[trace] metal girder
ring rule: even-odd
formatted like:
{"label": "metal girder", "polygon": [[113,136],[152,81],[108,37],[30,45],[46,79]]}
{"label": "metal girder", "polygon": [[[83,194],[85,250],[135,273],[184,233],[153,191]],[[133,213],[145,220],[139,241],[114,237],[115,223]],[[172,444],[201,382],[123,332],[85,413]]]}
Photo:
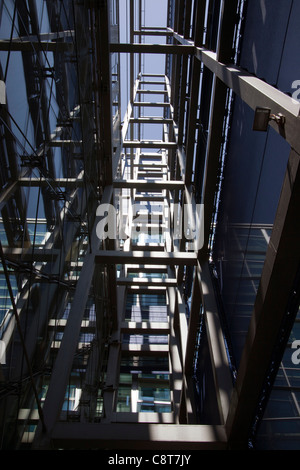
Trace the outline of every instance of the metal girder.
{"label": "metal girder", "polygon": [[300,114],[300,103],[284,93],[238,66],[225,64],[219,61],[217,53],[202,47],[195,47],[193,41],[186,39],[174,31],[174,38],[179,41],[182,45],[193,46],[194,50],[193,56],[214,73],[217,78],[219,79],[254,110],[258,106],[270,108],[274,115],[282,114],[286,119],[283,128],[275,121],[270,121],[270,125],[300,154],[299,116]]}
{"label": "metal girder", "polygon": [[142,191],[146,191],[153,190],[151,191],[160,190],[169,190],[184,189],[184,182],[180,181],[170,180],[153,180],[155,181],[147,180],[115,180],[112,185],[116,188],[131,188],[136,189]]}
{"label": "metal girder", "polygon": [[138,30],[140,31],[135,30],[133,34],[136,36],[172,36],[172,32],[166,30],[162,30],[156,29],[158,30]]}
{"label": "metal girder", "polygon": [[167,424],[175,424],[173,414],[168,412],[137,412],[127,413],[129,412],[118,412],[112,414],[112,421],[115,423],[147,423],[152,424],[156,423],[158,424],[162,423]]}
{"label": "metal girder", "polygon": [[95,252],[95,262],[102,264],[140,264],[144,265],[148,264],[181,265],[195,265],[197,262],[197,254],[193,252],[172,252],[150,251],[122,251],[110,250],[104,251],[105,250]]}
{"label": "metal girder", "polygon": [[138,278],[140,277],[132,278],[127,278],[119,277],[117,280],[118,285],[124,285],[145,286],[156,286],[161,287],[172,286],[170,285],[176,286],[178,281],[174,278],[175,279],[148,278]]}
{"label": "metal girder", "polygon": [[131,356],[137,356],[141,355],[144,356],[149,355],[152,357],[163,356],[167,356],[169,352],[169,345],[163,345],[145,344],[141,345],[135,344],[122,344],[122,354],[126,356],[130,355]]}
{"label": "metal girder", "polygon": [[201,65],[193,56],[191,68],[192,67],[191,89],[190,96],[189,111],[187,119],[187,125],[186,146],[185,153],[186,157],[185,168],[185,181],[186,185],[190,185],[192,181],[193,164],[194,160],[195,138],[198,104],[198,99],[200,79],[200,75]]}
{"label": "metal girder", "polygon": [[258,106],[270,108],[275,115],[280,113],[286,118],[283,129],[274,121],[270,121],[270,125],[300,154],[299,119],[300,103],[271,85],[256,77],[236,66],[228,66],[223,64],[218,61],[214,52],[199,50],[199,59],[222,81],[247,104],[254,110]]}
{"label": "metal girder", "polygon": [[123,143],[123,148],[150,148],[163,149],[167,149],[176,148],[177,146],[176,142],[156,141],[126,141],[126,139]]}
{"label": "metal girder", "polygon": [[[71,309],[57,356],[51,377],[49,387],[43,409],[45,424],[47,432],[45,433],[38,427],[36,434],[34,446],[38,449],[48,445],[52,430],[59,416],[62,406],[69,377],[73,362],[74,355],[76,351],[80,329],[94,273],[95,265],[95,253],[100,242],[97,238],[95,226],[91,234],[91,245],[85,257],[78,281]],[[103,203],[110,204],[112,199],[112,186],[106,186],[102,199]]]}
{"label": "metal girder", "polygon": [[34,52],[39,51],[44,52],[42,51],[53,52],[65,52],[72,53],[74,48],[72,43],[57,41],[50,42],[46,41],[37,41],[29,40],[31,41],[21,40],[15,40],[13,41],[2,39],[0,41],[0,51],[22,51],[20,52],[30,51]]}
{"label": "metal girder", "polygon": [[136,102],[136,100],[133,104],[133,106],[146,107],[158,107],[167,108],[171,105],[169,103],[163,102]]}
{"label": "metal girder", "polygon": [[220,321],[218,307],[216,302],[214,290],[209,269],[208,262],[204,262],[199,268],[197,274],[199,283],[200,280],[201,297],[203,301],[204,315],[204,319],[206,326],[208,341],[213,368],[213,372],[218,405],[219,409],[219,414],[223,423],[225,424],[228,416],[233,389],[231,376],[222,327]]}
{"label": "metal girder", "polygon": [[60,187],[76,188],[77,187],[83,186],[84,182],[84,178],[80,174],[78,178],[57,178],[53,179],[29,177],[20,177],[17,182],[20,186],[29,187],[35,187],[46,186],[48,185],[55,188]]}
{"label": "metal girder", "polygon": [[168,334],[170,329],[169,323],[157,322],[137,322],[129,321],[121,323],[121,332],[124,333],[131,334],[129,333],[136,334],[150,333],[153,334]]}
{"label": "metal girder", "polygon": [[213,86],[213,93],[211,101],[210,130],[206,152],[206,158],[205,171],[202,184],[202,198],[205,209],[204,218],[204,241],[200,256],[206,259],[208,255],[209,238],[211,231],[211,224],[214,204],[220,155],[220,151],[222,140],[222,131],[224,118],[223,113],[219,110],[225,110],[225,106],[227,93],[227,88],[221,80],[215,79]]}
{"label": "metal girder", "polygon": [[238,0],[223,0],[221,7],[220,15],[221,17],[219,21],[220,25],[219,38],[218,36],[217,54],[218,60],[223,63],[232,63],[234,51],[233,47],[234,41],[234,35],[236,24],[236,16],[238,4]]}
{"label": "metal girder", "polygon": [[126,137],[128,130],[130,122],[132,118],[133,107],[136,96],[136,93],[140,83],[140,77],[138,77],[135,81],[133,89],[132,97],[131,95],[132,100],[129,100],[126,112],[124,118],[124,122],[122,128],[121,134],[120,141],[119,151],[116,152],[113,164],[112,172],[113,178],[115,178],[117,173],[118,168],[120,159],[120,154],[123,147],[123,143]]}
{"label": "metal girder", "polygon": [[[52,313],[51,307],[53,306],[53,301],[57,295],[57,290],[60,283],[64,284],[65,279],[63,277],[64,268],[69,251],[76,235],[78,231],[78,225],[66,220],[63,229],[63,235],[61,231],[62,228],[60,224],[57,225],[47,240],[45,245],[41,252],[44,251],[47,259],[49,263],[42,266],[30,266],[28,271],[35,275],[37,280],[42,281],[47,279],[51,281],[48,285],[44,282],[40,283],[39,298],[37,299],[36,310],[39,314],[32,317],[27,329],[25,340],[26,340],[26,348],[31,359],[36,351],[36,338],[41,337]],[[26,313],[26,306],[28,301],[28,297],[32,287],[30,277],[23,287],[21,292],[16,300],[17,314],[21,316]],[[26,373],[26,368],[19,360],[13,369],[13,377],[18,379]],[[8,346],[12,338],[13,330],[13,323],[9,319],[9,324],[5,333],[5,341]],[[60,250],[60,255],[55,257],[55,246],[60,237],[63,237],[64,243]],[[72,211],[72,203],[77,204],[77,191],[75,191],[72,197],[72,202],[69,204]],[[46,289],[47,293],[47,309],[45,306],[45,302],[43,294]],[[60,213],[61,221],[64,214],[65,208]],[[85,210],[85,204],[84,203],[81,208],[83,214]],[[51,251],[54,247],[54,255],[51,260]],[[39,259],[38,248],[33,253],[37,252],[37,259]],[[11,263],[18,263],[18,260],[14,261]],[[44,261],[42,255],[40,261]],[[86,202],[84,196],[82,201]],[[32,250],[29,247],[29,254]],[[58,274],[57,278],[53,273]],[[61,304],[60,308],[64,308]]]}
{"label": "metal girder", "polygon": [[176,423],[187,423],[186,417],[182,411],[180,406],[182,395],[184,392],[184,376],[183,367],[180,355],[180,344],[179,335],[176,334],[175,329],[175,320],[177,308],[177,300],[175,288],[171,287],[168,290],[168,296],[170,332],[169,341],[170,386],[172,394],[173,411],[174,417]]}
{"label": "metal girder", "polygon": [[194,46],[188,45],[182,45],[160,44],[155,44],[119,43],[117,44],[110,44],[110,52],[127,53],[136,53],[163,54],[163,55],[167,54],[171,54],[182,55],[182,54],[189,55],[194,55],[195,51]]}
{"label": "metal girder", "polygon": [[201,47],[203,44],[203,38],[205,19],[206,10],[207,4],[207,0],[202,0],[204,1],[197,1],[195,7],[195,11],[194,16],[195,14],[194,23],[194,34],[193,36],[195,45]]}
{"label": "metal girder", "polygon": [[53,431],[51,443],[55,448],[98,449],[141,449],[208,450],[226,450],[226,434],[223,426],[213,425],[189,425],[138,423],[122,423],[98,424],[72,423],[57,423]]}
{"label": "metal girder", "polygon": [[11,197],[14,195],[18,188],[18,182],[16,181],[14,181],[2,189],[0,196],[0,210],[1,212],[3,208]]}
{"label": "metal girder", "polygon": [[39,33],[38,37],[36,34],[35,34],[13,38],[11,40],[12,42],[27,41],[34,41],[32,42],[41,41],[47,41],[47,43],[51,41],[57,41],[58,39],[73,38],[74,38],[75,32],[74,30],[65,30],[63,31],[59,31],[43,33]]}
{"label": "metal girder", "polygon": [[150,123],[157,124],[172,124],[174,120],[170,119],[163,118],[157,117],[141,117],[139,118],[132,118],[130,119],[130,123],[139,123],[152,124]]}
{"label": "metal girder", "polygon": [[101,92],[101,105],[97,111],[101,110],[101,114],[105,109],[105,120],[103,117],[99,117],[99,122],[101,126],[102,135],[103,153],[107,160],[105,168],[105,178],[107,184],[111,184],[114,176],[113,173],[113,154],[112,117],[112,90],[111,71],[110,48],[110,11],[108,2],[100,2],[95,9],[95,26],[97,37],[96,46],[97,44],[97,62],[99,69],[99,84]]}
{"label": "metal girder", "polygon": [[19,260],[19,259],[23,262],[52,261],[61,253],[62,250],[50,248],[52,249],[41,247],[43,248],[25,247],[21,248],[15,247],[12,248],[8,247],[3,247],[3,252],[5,259],[12,260]]}
{"label": "metal girder", "polygon": [[166,90],[161,90],[145,89],[139,89],[138,88],[137,93],[142,94],[160,94],[164,95],[168,93],[167,92]]}

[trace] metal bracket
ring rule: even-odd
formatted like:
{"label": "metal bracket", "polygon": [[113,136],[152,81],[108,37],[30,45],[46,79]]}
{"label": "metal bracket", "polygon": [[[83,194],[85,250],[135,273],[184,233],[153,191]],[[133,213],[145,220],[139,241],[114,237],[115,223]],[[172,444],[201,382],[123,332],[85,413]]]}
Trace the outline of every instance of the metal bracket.
{"label": "metal bracket", "polygon": [[271,114],[271,110],[270,108],[262,107],[256,107],[253,125],[253,130],[266,132],[268,128],[269,122],[272,120],[276,122],[281,129],[284,127],[285,121],[285,117],[283,114],[279,113],[277,115],[273,114]]}
{"label": "metal bracket", "polygon": [[284,126],[285,122],[285,116],[280,113],[276,114],[278,115],[271,114],[269,119],[271,120],[275,120],[280,127]]}

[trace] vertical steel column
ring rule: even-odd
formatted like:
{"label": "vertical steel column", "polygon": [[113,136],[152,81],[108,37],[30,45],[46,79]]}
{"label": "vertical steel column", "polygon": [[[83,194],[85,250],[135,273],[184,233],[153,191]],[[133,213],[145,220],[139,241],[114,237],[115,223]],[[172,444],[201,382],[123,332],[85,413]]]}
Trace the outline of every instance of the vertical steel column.
{"label": "vertical steel column", "polygon": [[[95,254],[100,242],[96,233],[96,223],[91,234],[91,245],[86,255],[77,285],[71,309],[57,356],[53,370],[49,387],[43,409],[45,430],[38,426],[35,437],[34,448],[39,449],[48,448],[51,441],[51,434],[55,424],[59,418],[70,374],[77,345],[82,320],[94,273]],[[112,186],[107,186],[104,191],[102,202],[104,204],[110,204],[112,200]]]}
{"label": "vertical steel column", "polygon": [[[212,97],[210,111],[209,133],[206,156],[205,169],[203,182],[202,199],[205,209],[205,220],[204,224],[205,230],[204,246],[201,255],[204,259],[208,257],[207,249],[208,251],[209,234],[211,230],[211,224],[214,202],[217,177],[217,173],[219,166],[220,153],[222,141],[222,132],[226,102],[227,92],[227,86],[220,79],[215,76],[213,80],[212,89]],[[217,59],[222,63],[230,63],[232,59],[232,46],[234,33],[235,19],[237,8],[237,0],[231,1],[223,0],[220,15],[220,29],[217,47]]]}

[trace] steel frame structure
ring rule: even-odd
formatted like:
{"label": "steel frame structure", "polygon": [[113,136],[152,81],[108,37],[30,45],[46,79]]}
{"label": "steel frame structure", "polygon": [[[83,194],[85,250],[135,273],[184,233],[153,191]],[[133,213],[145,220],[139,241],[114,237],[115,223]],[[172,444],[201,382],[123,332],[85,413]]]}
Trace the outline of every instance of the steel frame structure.
{"label": "steel frame structure", "polygon": [[[240,1],[221,0],[217,28],[205,20],[205,13],[213,6],[211,1],[168,1],[168,22],[165,28],[144,27],[141,20],[142,1],[130,0],[130,42],[125,44],[118,41],[118,24],[111,25],[112,10],[119,2],[90,0],[72,3],[75,12],[73,30],[55,29],[46,34],[20,32],[20,37],[0,41],[0,51],[40,54],[45,49],[62,54],[56,65],[58,69],[66,56],[75,58],[80,100],[51,135],[49,131],[41,142],[36,141],[35,153],[23,159],[26,169],[17,170],[16,150],[8,151],[10,175],[0,194],[2,216],[10,236],[13,229],[9,224],[25,211],[22,191],[27,187],[39,187],[44,195],[47,222],[49,227],[60,221],[65,230],[62,237],[60,223],[51,232],[45,244],[38,249],[31,245],[24,229],[27,243],[19,248],[13,240],[1,249],[1,260],[9,287],[9,269],[28,271],[39,287],[35,291],[29,283],[15,297],[11,291],[12,313],[1,339],[14,347],[13,333],[17,327],[22,345],[19,358],[26,353],[26,365],[2,382],[8,386],[21,380],[29,381],[13,422],[19,424],[17,433],[11,433],[14,447],[25,445],[33,449],[102,449],[225,449],[246,448],[257,407],[298,272],[300,257],[298,237],[299,229],[299,104],[283,93],[240,68],[234,59],[236,22]],[[291,153],[244,350],[235,382],[232,378],[226,341],[210,269],[210,238],[212,233],[224,121],[229,91],[253,108],[266,106],[286,118],[283,126],[272,120],[269,124],[291,145]],[[130,98],[122,125],[119,113],[114,123],[112,106],[118,94],[111,80],[112,59],[128,53],[130,62]],[[195,355],[199,347],[199,329],[205,330],[206,347],[202,358],[211,396],[206,403],[210,420],[202,422],[198,412],[199,405],[194,380]],[[166,300],[159,319],[126,317],[126,299],[131,295],[140,298],[163,295]],[[79,149],[85,165],[76,173],[57,177],[51,172],[52,152],[55,147]],[[135,393],[143,383],[156,390],[167,388],[170,395],[151,413],[145,412]],[[206,94],[209,103],[207,143],[203,154],[198,158],[197,123],[199,96]],[[189,207],[189,220],[194,217],[199,203],[204,206],[203,243],[189,237],[184,226],[184,205]],[[65,412],[63,406],[74,370],[80,375],[83,368],[85,372],[78,408]],[[164,54],[167,68],[159,75],[144,73],[141,66],[143,54]],[[116,237],[106,235],[104,212],[97,216],[98,205],[117,208]],[[131,407],[124,412],[120,404],[121,374],[123,363],[127,363]],[[39,354],[49,380],[45,399],[40,400],[40,370],[37,365]],[[29,332],[23,337],[22,326],[28,295],[32,296],[33,306]],[[142,128],[160,125],[161,140],[141,139]],[[81,122],[81,134],[78,140],[68,136],[69,120]],[[166,38],[166,44],[145,44],[141,39],[145,36]],[[91,298],[96,310],[96,320],[86,319],[85,314]],[[187,278],[193,274],[188,315],[186,298]],[[154,365],[147,369],[143,364],[152,360],[168,364],[157,372]],[[167,343],[146,343],[145,337],[168,337]],[[73,258],[71,249],[75,243],[82,248],[83,256]],[[25,22],[29,12],[22,11],[22,2],[15,1],[18,12]],[[95,335],[90,343],[79,341],[84,331]],[[55,203],[60,197],[69,199],[61,211]],[[11,124],[2,102],[2,123]],[[140,343],[124,342],[126,336],[143,338]],[[202,180],[195,181],[195,167],[202,168]],[[16,405],[8,392],[7,404],[13,410]],[[47,191],[48,185],[56,196],[51,203]],[[63,316],[67,299],[70,305],[68,317]],[[30,172],[32,167],[41,169],[38,177]],[[280,302],[272,293],[281,289]],[[155,208],[156,214],[144,211],[145,207]],[[7,430],[3,412],[1,430]],[[177,239],[178,220],[182,237]],[[41,294],[47,292],[47,307]],[[30,425],[36,425],[34,433],[28,431]],[[60,308],[53,312],[58,297]],[[13,147],[13,142],[7,138],[6,145]],[[150,109],[150,114],[143,114],[143,108]],[[148,383],[142,374],[151,375]],[[48,167],[43,167],[45,154]],[[64,333],[57,340],[56,332]],[[84,231],[85,239],[77,236]]]}

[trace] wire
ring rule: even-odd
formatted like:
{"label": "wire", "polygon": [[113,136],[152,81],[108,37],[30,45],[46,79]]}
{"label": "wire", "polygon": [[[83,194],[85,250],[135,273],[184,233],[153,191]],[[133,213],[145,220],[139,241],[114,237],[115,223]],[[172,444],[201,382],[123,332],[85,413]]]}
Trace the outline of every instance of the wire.
{"label": "wire", "polygon": [[287,24],[285,32],[284,39],[282,43],[282,47],[281,52],[279,64],[276,81],[276,86],[278,85],[279,75],[280,74],[283,57],[284,51],[288,33],[289,25],[291,17],[294,1],[295,0],[292,0],[290,6],[289,14],[288,17]]}
{"label": "wire", "polygon": [[32,369],[25,342],[20,322],[16,306],[13,292],[7,268],[2,246],[1,239],[0,242],[0,256],[2,263],[6,280],[12,306],[18,331],[20,338],[24,354],[24,358],[26,362],[31,383],[33,389],[36,402],[38,410],[38,412],[42,425],[44,431],[46,430],[43,412],[38,394],[34,380]]}
{"label": "wire", "polygon": [[[13,15],[12,22],[10,39],[9,48],[6,64],[5,72],[4,77],[4,82],[6,83],[8,69],[9,59],[10,61],[11,45],[13,33],[16,14],[16,2],[15,2]],[[8,12],[9,16],[11,15]]]}

